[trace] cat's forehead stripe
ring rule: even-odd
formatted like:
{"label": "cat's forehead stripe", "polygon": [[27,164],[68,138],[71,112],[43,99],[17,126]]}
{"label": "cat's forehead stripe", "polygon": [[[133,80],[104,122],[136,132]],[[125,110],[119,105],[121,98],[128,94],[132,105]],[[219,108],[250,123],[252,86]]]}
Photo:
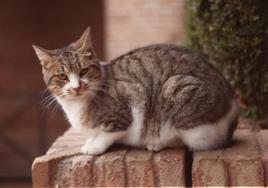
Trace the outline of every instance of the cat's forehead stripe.
{"label": "cat's forehead stripe", "polygon": [[69,70],[67,71],[77,71],[83,68],[88,66],[90,63],[87,58],[86,60],[85,57],[87,56],[89,55],[87,54],[93,54],[90,52],[86,54],[88,55],[84,56],[86,55],[83,53],[77,52],[71,49],[67,48],[65,49],[64,47],[64,49],[56,51],[56,54],[58,54],[58,56],[56,59],[56,63],[59,63],[60,65],[66,67],[64,68]]}
{"label": "cat's forehead stripe", "polygon": [[73,72],[79,70],[80,66],[80,63],[78,57],[74,54],[67,52],[65,52],[60,55],[59,56],[57,60],[57,64],[58,62],[61,66],[62,67],[61,70],[67,73],[69,72]]}

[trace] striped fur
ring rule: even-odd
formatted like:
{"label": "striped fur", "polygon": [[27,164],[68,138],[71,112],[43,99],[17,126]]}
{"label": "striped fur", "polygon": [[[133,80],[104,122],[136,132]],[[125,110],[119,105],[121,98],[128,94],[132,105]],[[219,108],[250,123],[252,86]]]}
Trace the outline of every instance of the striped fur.
{"label": "striped fur", "polygon": [[[177,145],[180,138],[193,150],[217,148],[226,144],[232,137],[238,115],[238,110],[233,90],[220,73],[201,56],[186,48],[164,44],[153,45],[133,50],[115,59],[109,63],[103,63],[98,60],[92,48],[91,42],[88,38],[90,31],[86,31],[78,41],[65,48],[52,51],[48,51],[38,47],[34,47],[43,67],[44,79],[48,88],[62,106],[73,126],[78,127],[91,135],[89,140],[82,150],[83,153],[98,154],[103,152],[115,142],[144,147],[155,151],[164,147]],[[69,79],[76,76],[81,92],[78,96],[74,88],[70,86],[68,91],[63,91],[70,80],[59,80],[58,74],[65,74]],[[81,71],[84,67],[89,68],[85,76],[80,76]],[[198,138],[202,138],[202,146],[198,146]],[[190,142],[192,136],[197,139]],[[206,140],[202,135],[206,133]],[[71,110],[77,107],[77,111]],[[207,134],[211,129],[211,135]],[[213,139],[217,135],[217,140]]]}

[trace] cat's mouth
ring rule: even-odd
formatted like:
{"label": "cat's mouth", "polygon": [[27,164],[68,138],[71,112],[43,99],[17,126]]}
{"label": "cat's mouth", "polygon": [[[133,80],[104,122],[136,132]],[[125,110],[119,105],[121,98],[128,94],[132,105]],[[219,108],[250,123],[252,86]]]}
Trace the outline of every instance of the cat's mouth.
{"label": "cat's mouth", "polygon": [[80,91],[72,92],[69,91],[68,93],[67,91],[63,98],[70,99],[77,99],[85,97],[88,97],[90,94],[90,92],[89,92],[85,90],[84,91]]}
{"label": "cat's mouth", "polygon": [[84,94],[80,92],[78,92],[74,95],[77,96],[82,96]]}
{"label": "cat's mouth", "polygon": [[68,96],[75,97],[80,97],[86,95],[85,92],[78,91],[80,92],[76,92],[68,95]]}

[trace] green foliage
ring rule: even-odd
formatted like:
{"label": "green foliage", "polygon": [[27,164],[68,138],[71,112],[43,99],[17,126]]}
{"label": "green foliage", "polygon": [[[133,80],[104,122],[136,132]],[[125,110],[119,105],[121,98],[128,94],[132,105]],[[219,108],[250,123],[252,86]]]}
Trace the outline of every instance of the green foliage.
{"label": "green foliage", "polygon": [[188,36],[187,45],[205,54],[215,66],[221,70],[229,82],[248,100],[250,107],[245,113],[253,117],[260,117],[268,114],[268,56],[266,55],[267,47],[267,42],[266,19],[265,1],[259,0],[188,0],[187,34]]}

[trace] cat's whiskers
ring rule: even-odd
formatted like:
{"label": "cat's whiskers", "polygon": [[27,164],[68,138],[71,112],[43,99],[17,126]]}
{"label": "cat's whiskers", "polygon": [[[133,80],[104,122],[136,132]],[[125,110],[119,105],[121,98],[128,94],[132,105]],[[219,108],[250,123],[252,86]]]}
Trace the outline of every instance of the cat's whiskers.
{"label": "cat's whiskers", "polygon": [[48,95],[49,91],[47,87],[46,89],[45,89],[40,92],[40,96],[42,97]]}
{"label": "cat's whiskers", "polygon": [[40,105],[42,106],[46,106],[47,104],[48,103],[55,98],[54,97],[51,93],[50,95],[47,96],[40,101]]}
{"label": "cat's whiskers", "polygon": [[[59,108],[57,107],[59,107],[57,103],[54,102],[58,99],[53,95],[51,94],[49,95],[43,99],[42,98],[41,107],[42,111],[42,115],[46,115],[47,112],[49,112],[48,115],[49,117],[52,113],[53,115],[54,113],[53,118]],[[63,95],[65,94],[61,94],[61,95],[58,96],[60,97],[65,96]],[[52,110],[50,111],[47,110],[50,108],[52,107]],[[54,107],[53,105],[54,103]]]}
{"label": "cat's whiskers", "polygon": [[46,101],[43,105],[46,107],[50,105],[50,104],[54,102],[55,98],[53,95],[52,97],[51,97],[47,100]]}
{"label": "cat's whiskers", "polygon": [[[41,112],[41,116],[43,117],[47,115],[46,113],[48,112],[46,106],[52,99],[53,101],[54,96],[52,94],[48,93],[47,94],[48,89],[44,89],[41,93],[41,97],[43,97],[40,101],[39,104],[39,105]],[[48,95],[46,96],[44,97],[44,95]]]}
{"label": "cat's whiskers", "polygon": [[44,111],[48,110],[51,106],[56,100],[56,98],[54,98],[49,101],[51,102],[49,102],[45,105],[43,106],[43,110],[46,110]]}
{"label": "cat's whiskers", "polygon": [[46,99],[46,101],[40,104],[40,108],[42,113],[42,116],[45,116],[49,114],[49,113],[47,105],[51,100],[54,100],[54,97],[52,96],[48,96]]}
{"label": "cat's whiskers", "polygon": [[59,111],[60,107],[61,106],[57,103],[53,103],[55,104],[52,108],[51,112],[49,116],[52,118],[54,118],[58,111]]}

